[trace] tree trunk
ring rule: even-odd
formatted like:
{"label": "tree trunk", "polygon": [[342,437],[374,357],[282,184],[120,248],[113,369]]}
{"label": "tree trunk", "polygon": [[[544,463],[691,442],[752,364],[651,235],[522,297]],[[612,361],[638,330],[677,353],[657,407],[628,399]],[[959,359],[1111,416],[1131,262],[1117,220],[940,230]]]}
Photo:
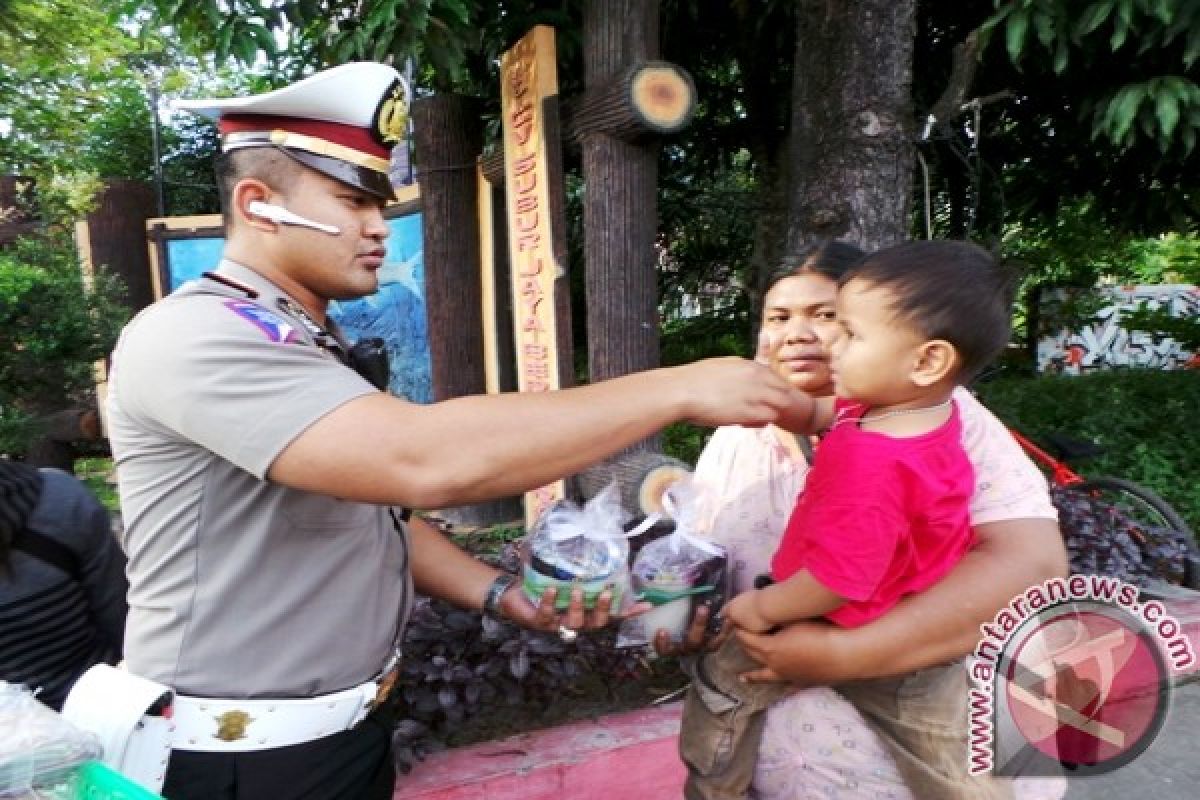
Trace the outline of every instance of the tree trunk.
{"label": "tree trunk", "polygon": [[915,32],[915,0],[853,0],[835,5],[821,0],[801,0],[797,6],[797,33],[792,112],[793,181],[789,209],[789,250],[817,238],[841,238],[871,250],[908,238],[913,156],[912,55]]}
{"label": "tree trunk", "polygon": [[[751,312],[745,342],[752,353],[756,345],[764,290],[768,279],[780,265],[787,250],[787,213],[791,180],[789,133],[790,103],[781,101],[780,87],[784,82],[778,77],[777,58],[762,58],[763,43],[747,18],[739,28],[736,49],[737,68],[744,76],[740,95],[749,124],[743,128],[747,148],[752,156],[756,189],[753,202],[754,227],[749,265],[743,281]],[[781,45],[780,53],[794,53],[794,36]],[[748,6],[743,13],[748,17],[756,12]]]}
{"label": "tree trunk", "polygon": [[757,197],[760,210],[756,215],[751,258],[751,270],[747,282],[747,291],[750,303],[751,315],[748,342],[752,352],[756,345],[764,296],[767,283],[786,255],[787,237],[787,205],[789,188],[786,139],[778,139],[771,142],[766,142],[754,160],[760,164]]}
{"label": "tree trunk", "polygon": [[126,303],[133,312],[139,311],[155,301],[146,240],[146,220],[157,214],[155,193],[151,185],[143,181],[106,178],[104,191],[99,195],[97,207],[86,217],[86,239],[78,242],[82,256],[89,265],[106,268],[110,273],[119,276],[126,286]]}
{"label": "tree trunk", "polygon": [[482,126],[477,108],[465,96],[437,95],[415,100],[412,109],[416,155],[422,206],[422,240],[426,285],[426,309],[431,358],[433,392],[435,401],[484,392],[481,290],[475,160],[482,147]]}
{"label": "tree trunk", "polygon": [[591,86],[580,96],[566,104],[563,113],[564,139],[577,143],[590,133],[610,135],[628,142],[636,142],[649,136],[677,132],[688,124],[695,106],[696,92],[690,76],[681,68],[668,62],[654,61],[627,67],[606,84]]}
{"label": "tree trunk", "polygon": [[555,312],[558,359],[559,384],[561,388],[568,388],[575,385],[575,376],[572,317],[569,276],[567,272],[568,258],[566,235],[567,231],[563,167],[561,111],[558,96],[554,95],[543,100],[543,116],[546,138],[546,151],[548,190],[553,237],[552,245],[555,262],[561,266],[562,272],[555,282]]}
{"label": "tree trunk", "polygon": [[[652,138],[634,145],[603,133],[593,132],[581,136],[585,192],[583,206],[589,372],[593,382],[659,366],[659,347],[655,240],[657,229],[656,188],[658,145]],[[588,88],[605,85],[632,66],[658,57],[659,7],[657,0],[590,0],[585,4],[583,29],[585,81]],[[657,449],[657,442],[647,442],[641,446]]]}
{"label": "tree trunk", "polygon": [[[476,158],[482,147],[482,124],[478,110],[468,98],[454,95],[437,95],[416,100],[412,109],[414,138],[422,206],[422,244],[425,269],[426,313],[430,346],[434,401],[485,392],[477,194]],[[440,510],[437,514],[454,524],[467,526],[495,524],[519,518],[519,506],[513,498]]]}

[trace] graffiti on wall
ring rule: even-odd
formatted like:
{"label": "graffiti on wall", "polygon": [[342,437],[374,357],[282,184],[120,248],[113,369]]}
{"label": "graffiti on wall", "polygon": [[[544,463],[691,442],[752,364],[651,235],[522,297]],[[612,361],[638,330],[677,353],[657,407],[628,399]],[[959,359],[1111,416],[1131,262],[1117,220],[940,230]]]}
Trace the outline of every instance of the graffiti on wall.
{"label": "graffiti on wall", "polygon": [[[1200,289],[1191,285],[1145,285],[1114,288],[1106,292],[1114,301],[1097,312],[1090,325],[1074,331],[1062,330],[1039,339],[1037,353],[1039,370],[1072,374],[1113,367],[1143,367],[1169,369],[1200,367],[1200,355],[1186,350],[1173,338],[1156,336],[1142,331],[1130,331],[1121,327],[1122,315],[1144,306],[1152,310],[1163,310],[1176,317],[1195,317],[1200,315]],[[1052,303],[1065,297],[1065,290],[1056,290],[1047,300]]]}

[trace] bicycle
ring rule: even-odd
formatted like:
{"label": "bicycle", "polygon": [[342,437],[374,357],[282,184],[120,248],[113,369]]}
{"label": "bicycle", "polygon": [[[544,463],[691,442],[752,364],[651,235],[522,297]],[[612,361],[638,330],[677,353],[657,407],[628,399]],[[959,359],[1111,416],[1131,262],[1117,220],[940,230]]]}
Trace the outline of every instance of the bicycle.
{"label": "bicycle", "polygon": [[1170,504],[1153,491],[1132,481],[1110,476],[1085,477],[1074,470],[1067,462],[1100,455],[1101,449],[1093,443],[1076,441],[1061,435],[1046,436],[1048,444],[1059,452],[1059,457],[1054,456],[1011,427],[1010,433],[1026,453],[1049,474],[1052,498],[1060,514],[1060,524],[1067,547],[1072,572],[1113,575],[1141,586],[1158,581],[1200,590],[1200,550],[1186,521]]}

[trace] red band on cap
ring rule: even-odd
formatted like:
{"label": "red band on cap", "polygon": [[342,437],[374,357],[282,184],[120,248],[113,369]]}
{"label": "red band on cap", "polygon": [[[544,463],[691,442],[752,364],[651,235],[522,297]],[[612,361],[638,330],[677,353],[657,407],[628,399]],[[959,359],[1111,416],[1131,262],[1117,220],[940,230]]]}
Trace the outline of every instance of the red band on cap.
{"label": "red band on cap", "polygon": [[248,132],[268,132],[276,128],[318,138],[384,159],[390,158],[390,150],[375,140],[366,128],[346,124],[292,117],[254,114],[225,114],[219,120],[218,127],[221,134]]}

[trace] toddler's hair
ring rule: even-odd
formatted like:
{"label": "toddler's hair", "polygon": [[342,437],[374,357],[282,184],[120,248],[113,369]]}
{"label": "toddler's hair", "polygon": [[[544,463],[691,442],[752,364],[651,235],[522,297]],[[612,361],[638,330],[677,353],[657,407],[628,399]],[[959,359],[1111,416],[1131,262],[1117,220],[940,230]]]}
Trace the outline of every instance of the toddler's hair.
{"label": "toddler's hair", "polygon": [[1002,352],[1010,339],[1013,274],[993,256],[981,247],[964,241],[936,240],[910,242],[887,247],[865,257],[841,278],[839,286],[857,278],[894,295],[890,310],[929,339],[943,339],[952,344],[958,353],[960,365],[955,377],[959,383],[967,383]]}

